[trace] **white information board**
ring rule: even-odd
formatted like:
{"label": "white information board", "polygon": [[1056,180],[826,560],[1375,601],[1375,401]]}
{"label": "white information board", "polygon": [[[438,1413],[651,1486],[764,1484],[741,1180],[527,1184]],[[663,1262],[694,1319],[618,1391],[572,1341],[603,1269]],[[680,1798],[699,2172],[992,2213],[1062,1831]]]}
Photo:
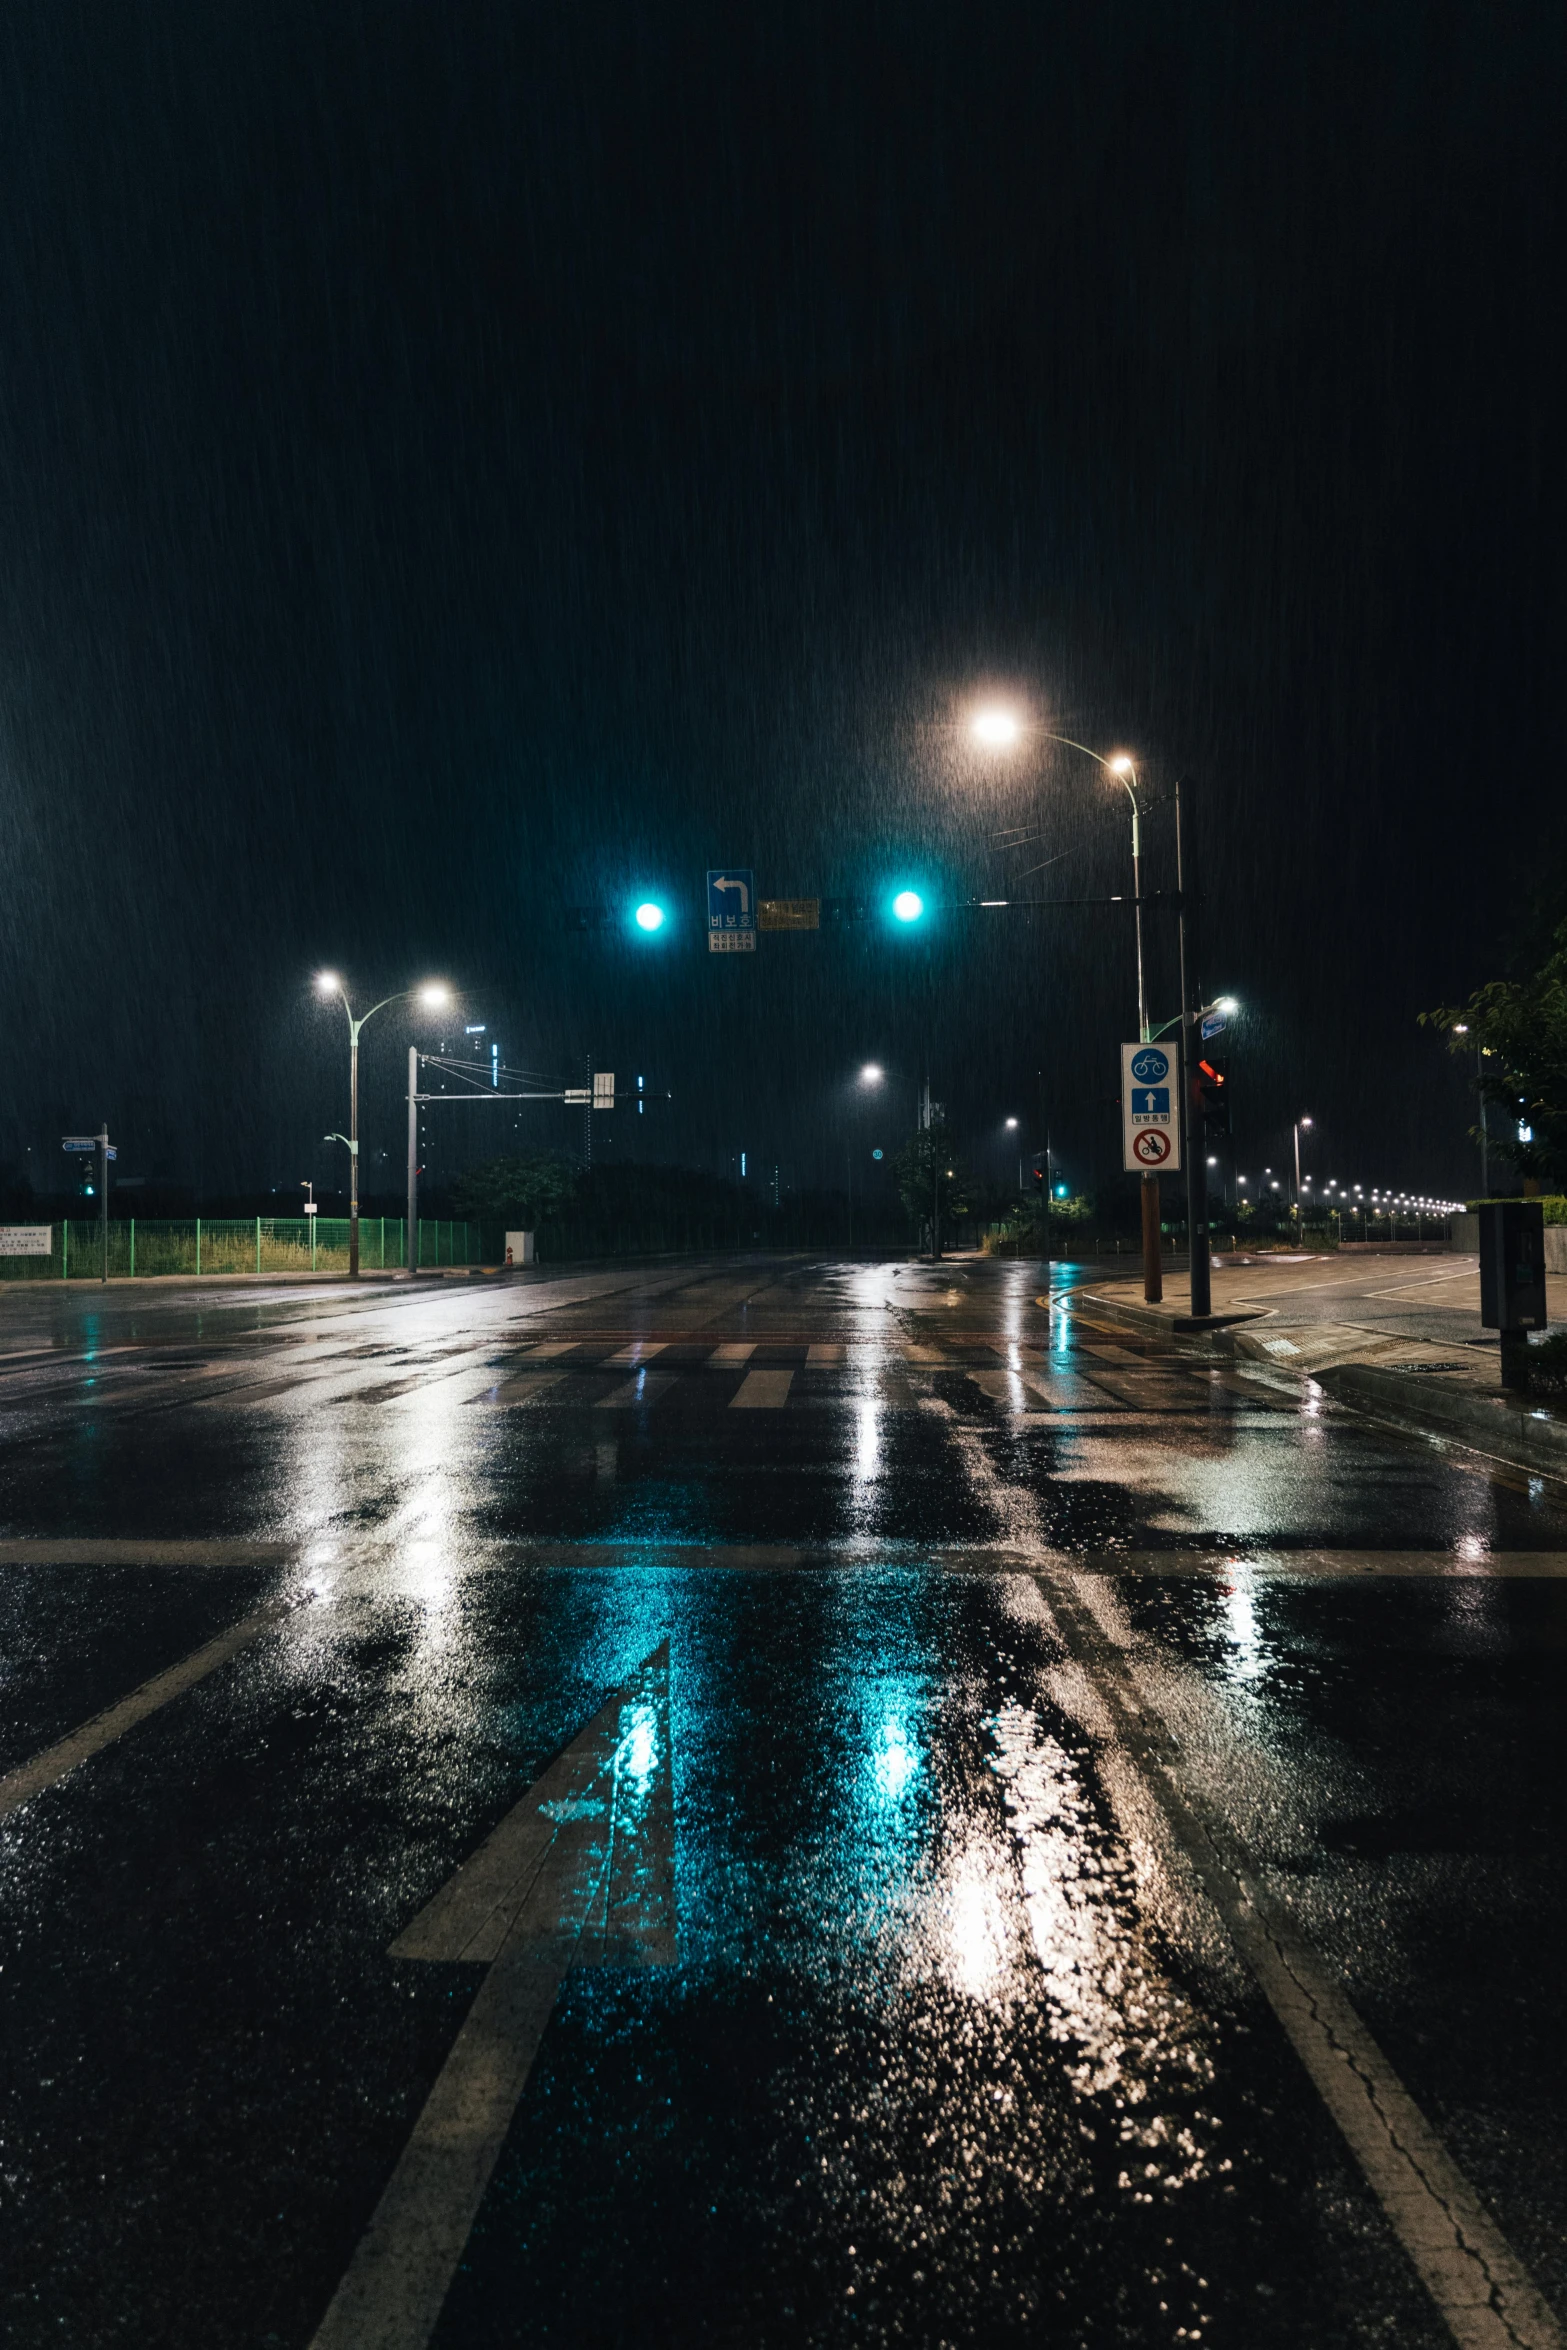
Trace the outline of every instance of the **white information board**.
{"label": "white information board", "polygon": [[1174,1048],[1162,1044],[1134,1043],[1122,1045],[1123,1165],[1128,1172],[1155,1173],[1179,1171],[1181,1163],[1178,1062]]}
{"label": "white information board", "polygon": [[52,1225],[0,1225],[0,1256],[13,1257],[49,1257],[52,1252]]}

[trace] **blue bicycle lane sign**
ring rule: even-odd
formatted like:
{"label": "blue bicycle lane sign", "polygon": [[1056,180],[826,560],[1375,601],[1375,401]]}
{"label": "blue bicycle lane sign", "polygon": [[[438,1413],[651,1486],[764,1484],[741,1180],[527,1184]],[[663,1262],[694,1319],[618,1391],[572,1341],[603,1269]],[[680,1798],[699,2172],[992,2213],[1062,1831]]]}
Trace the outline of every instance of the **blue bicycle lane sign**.
{"label": "blue bicycle lane sign", "polygon": [[1123,1164],[1128,1172],[1178,1172],[1181,1163],[1177,1065],[1173,1052],[1156,1043],[1123,1044],[1121,1097],[1123,1134]]}

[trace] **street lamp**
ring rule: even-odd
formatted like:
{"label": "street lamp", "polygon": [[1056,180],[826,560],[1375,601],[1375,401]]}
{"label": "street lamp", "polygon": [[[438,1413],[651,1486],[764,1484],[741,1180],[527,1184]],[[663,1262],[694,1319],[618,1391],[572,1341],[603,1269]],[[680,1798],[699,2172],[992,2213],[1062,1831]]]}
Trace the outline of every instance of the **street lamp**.
{"label": "street lamp", "polygon": [[[1141,884],[1140,810],[1135,763],[1126,752],[1106,756],[1053,730],[1041,727],[1034,730],[1044,739],[1085,754],[1126,790],[1131,808],[1134,922],[1139,1040],[1146,1043],[1150,1038],[1146,999]],[[1145,1302],[1156,1303],[1162,1299],[1162,1273],[1158,1177],[1145,1171],[1140,1188]],[[989,750],[1011,749],[1022,739],[1023,727],[1015,713],[994,705],[975,712],[969,727],[974,740]]]}
{"label": "street lamp", "polygon": [[1300,1137],[1302,1129],[1310,1129],[1314,1123],[1310,1116],[1303,1115],[1294,1120],[1293,1131],[1295,1186],[1295,1213],[1297,1240],[1302,1236],[1303,1230],[1301,1211],[1301,1186]]}
{"label": "street lamp", "polygon": [[[342,979],[328,970],[317,975],[316,990],[324,999],[336,995],[342,1002],[350,1029],[350,1130],[347,1136],[332,1135],[328,1139],[345,1141],[350,1158],[349,1277],[359,1278],[359,1151],[358,1128],[359,1081],[359,1039],[361,1031],[375,1013],[394,1002],[413,999],[430,1010],[448,1007],[453,1000],[452,991],[442,982],[428,982],[416,989],[400,991],[373,1005],[363,1016],[355,1017]],[[410,1253],[416,1236],[409,1236]]]}

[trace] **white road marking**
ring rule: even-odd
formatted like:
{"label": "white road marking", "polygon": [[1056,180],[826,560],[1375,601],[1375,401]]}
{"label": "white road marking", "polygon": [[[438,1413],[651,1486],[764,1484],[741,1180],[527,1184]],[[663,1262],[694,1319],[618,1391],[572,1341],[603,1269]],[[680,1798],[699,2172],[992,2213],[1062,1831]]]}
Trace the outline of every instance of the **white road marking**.
{"label": "white road marking", "polygon": [[489,1964],[483,1983],[312,2344],[310,2350],[424,2350],[436,2325],[566,1974],[574,1964],[676,1964],[673,1821],[666,1643],[606,1706],[391,1947],[394,1958]]}
{"label": "white road marking", "polygon": [[779,1409],[786,1404],[794,1375],[793,1369],[759,1369],[748,1372],[728,1408]]}
{"label": "white road marking", "polygon": [[1160,1805],[1221,1918],[1355,2156],[1411,2262],[1461,2350],[1562,2350],[1562,2330],[1531,2277],[1360,2019],[1336,1975],[1299,1937],[1288,1912],[1262,1892],[1236,1839],[1194,1788],[1180,1758],[1147,1725],[1162,1721],[1148,1681],[1085,1585],[1068,1576],[1045,1578],[1043,1589],[1107,1715],[1110,1733]]}
{"label": "white road marking", "polygon": [[655,1404],[677,1381],[678,1373],[639,1372],[607,1396],[600,1399],[595,1408],[602,1409],[632,1408]]}
{"label": "white road marking", "polygon": [[178,1538],[169,1541],[84,1536],[0,1538],[0,1565],[214,1566],[283,1564],[297,1553],[299,1544],[227,1538]]}
{"label": "white road marking", "polygon": [[601,1368],[637,1365],[647,1362],[665,1350],[665,1342],[634,1341],[602,1359]]}
{"label": "white road marking", "polygon": [[493,1400],[498,1405],[527,1405],[555,1387],[569,1375],[563,1368],[545,1371],[524,1371],[498,1384],[490,1394],[481,1394],[475,1401]]}
{"label": "white road marking", "polygon": [[0,1820],[10,1815],[177,1697],[185,1693],[281,1621],[290,1611],[292,1602],[276,1602],[259,1609],[150,1680],[34,1758],[0,1777]]}
{"label": "white road marking", "polygon": [[714,1363],[725,1364],[741,1363],[749,1360],[756,1350],[756,1342],[725,1342],[715,1347],[709,1359]]}
{"label": "white road marking", "polygon": [[845,1349],[842,1344],[811,1344],[807,1350],[807,1366],[825,1366],[841,1364],[845,1358]]}

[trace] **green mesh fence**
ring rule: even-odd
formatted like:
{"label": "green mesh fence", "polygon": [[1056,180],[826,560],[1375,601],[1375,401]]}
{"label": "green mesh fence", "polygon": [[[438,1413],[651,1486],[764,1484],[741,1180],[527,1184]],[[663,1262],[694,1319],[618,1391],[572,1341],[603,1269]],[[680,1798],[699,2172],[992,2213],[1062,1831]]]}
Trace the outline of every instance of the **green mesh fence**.
{"label": "green mesh fence", "polygon": [[[112,1279],[227,1275],[344,1274],[349,1268],[349,1220],[321,1217],[186,1220],[111,1219],[108,1226],[107,1271]],[[71,1220],[52,1224],[49,1256],[0,1256],[0,1281],[95,1279],[104,1269],[103,1230],[96,1220]],[[418,1264],[427,1270],[481,1262],[481,1227],[458,1220],[420,1219]],[[404,1267],[405,1224],[402,1219],[360,1218],[360,1272],[399,1271]]]}

